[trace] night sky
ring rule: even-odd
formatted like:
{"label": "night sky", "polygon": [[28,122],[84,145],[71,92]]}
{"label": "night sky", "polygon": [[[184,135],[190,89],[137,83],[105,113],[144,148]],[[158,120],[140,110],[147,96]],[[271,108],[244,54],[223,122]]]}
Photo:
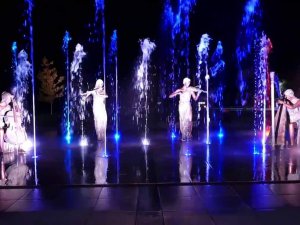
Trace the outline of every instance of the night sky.
{"label": "night sky", "polygon": [[[34,57],[35,71],[37,72],[43,56],[53,60],[59,72],[64,75],[64,56],[62,50],[62,40],[66,29],[70,32],[72,39],[70,47],[72,53],[77,43],[81,43],[87,51],[86,72],[92,81],[96,79],[95,67],[102,65],[102,58],[96,55],[97,50],[102,53],[101,44],[87,42],[93,28],[89,27],[94,21],[94,1],[88,0],[40,0],[35,2],[33,14],[34,42]],[[105,14],[107,47],[113,30],[117,28],[118,36],[118,48],[120,84],[124,90],[128,89],[133,75],[137,58],[141,54],[138,39],[148,38],[157,43],[158,48],[163,46],[158,43],[162,35],[162,19],[163,1],[155,0],[131,0],[123,1],[111,0],[106,2]],[[300,39],[299,30],[300,18],[297,1],[287,0],[261,0],[263,13],[262,28],[273,43],[273,50],[270,56],[270,68],[278,73],[280,79],[288,80],[292,88],[296,89],[300,87],[300,59],[300,48],[298,43]],[[225,74],[228,82],[232,84],[232,80],[236,79],[235,69],[235,45],[243,10],[244,1],[238,0],[227,1],[221,0],[199,0],[191,15],[190,22],[190,47],[191,57],[196,56],[196,47],[203,33],[208,33],[215,41],[222,40],[224,51],[224,60],[228,68],[233,68]],[[22,43],[22,23],[24,19],[24,5],[21,0],[6,0],[6,7],[1,6],[0,61],[0,91],[10,87],[12,81],[11,62],[11,45],[12,41],[18,41],[19,51],[27,45]],[[99,34],[101,39],[101,28],[97,27]],[[152,55],[155,59],[157,53]],[[230,89],[234,86],[227,85]],[[212,50],[216,44],[214,42]]]}

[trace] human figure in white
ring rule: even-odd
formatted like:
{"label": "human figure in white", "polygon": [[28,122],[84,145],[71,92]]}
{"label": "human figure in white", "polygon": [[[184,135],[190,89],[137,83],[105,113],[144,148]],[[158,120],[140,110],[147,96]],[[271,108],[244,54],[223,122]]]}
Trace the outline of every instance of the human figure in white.
{"label": "human figure in white", "polygon": [[97,136],[98,141],[105,141],[106,136],[107,120],[107,114],[105,104],[105,99],[108,97],[104,89],[103,82],[100,78],[96,82],[94,89],[81,94],[83,97],[84,102],[88,96],[92,95],[93,97],[93,111],[95,128]]}
{"label": "human figure in white", "polygon": [[169,98],[172,98],[178,95],[180,96],[179,105],[179,113],[180,129],[182,137],[182,141],[190,140],[192,136],[192,109],[190,99],[191,101],[191,97],[196,101],[197,101],[201,92],[204,92],[200,89],[195,87],[191,87],[190,85],[191,81],[189,78],[184,78],[183,81],[183,87],[179,89],[178,89],[171,94],[170,94]]}

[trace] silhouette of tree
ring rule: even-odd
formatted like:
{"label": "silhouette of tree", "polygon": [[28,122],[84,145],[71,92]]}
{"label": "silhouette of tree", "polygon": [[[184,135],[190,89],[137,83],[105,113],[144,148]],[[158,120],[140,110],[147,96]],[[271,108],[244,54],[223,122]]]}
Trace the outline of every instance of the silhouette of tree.
{"label": "silhouette of tree", "polygon": [[59,76],[55,67],[53,61],[49,61],[46,57],[43,57],[41,66],[41,70],[39,72],[37,76],[40,82],[39,95],[39,101],[45,102],[50,104],[51,106],[51,114],[52,116],[53,107],[53,103],[56,98],[59,98],[63,96],[64,84],[63,85],[64,77],[65,76]]}

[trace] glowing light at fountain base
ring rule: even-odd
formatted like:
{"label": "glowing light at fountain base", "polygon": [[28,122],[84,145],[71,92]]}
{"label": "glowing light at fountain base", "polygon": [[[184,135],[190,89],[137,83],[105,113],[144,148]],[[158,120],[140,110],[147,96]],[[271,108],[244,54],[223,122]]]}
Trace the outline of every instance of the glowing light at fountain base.
{"label": "glowing light at fountain base", "polygon": [[218,135],[218,139],[219,137],[220,139],[224,137],[224,134],[223,129],[224,128],[220,127]]}
{"label": "glowing light at fountain base", "polygon": [[33,147],[34,145],[33,146],[34,142],[30,139],[28,139],[24,142],[26,143],[23,143],[21,147],[23,151],[24,150],[26,152],[30,151]]}
{"label": "glowing light at fountain base", "polygon": [[193,155],[189,152],[186,152],[184,155],[188,157]]}
{"label": "glowing light at fountain base", "polygon": [[171,138],[172,140],[176,139],[176,133],[174,132],[171,133]]}
{"label": "glowing light at fountain base", "polygon": [[67,144],[70,144],[71,142],[71,137],[70,133],[67,133],[67,135],[65,137],[66,142],[67,140]]}
{"label": "glowing light at fountain base", "polygon": [[149,146],[150,144],[150,143],[149,139],[145,138],[142,140],[142,144],[145,146]]}
{"label": "glowing light at fountain base", "polygon": [[82,147],[88,146],[88,141],[87,137],[84,136],[82,137],[81,138],[79,145]]}
{"label": "glowing light at fountain base", "polygon": [[117,131],[114,135],[114,137],[115,141],[119,141],[120,137],[120,135]]}

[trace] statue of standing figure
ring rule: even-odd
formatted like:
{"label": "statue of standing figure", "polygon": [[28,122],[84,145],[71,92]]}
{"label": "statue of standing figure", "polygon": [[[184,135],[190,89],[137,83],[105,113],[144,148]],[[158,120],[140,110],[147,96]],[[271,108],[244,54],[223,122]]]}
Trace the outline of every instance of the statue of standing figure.
{"label": "statue of standing figure", "polygon": [[203,93],[204,91],[198,88],[190,86],[191,80],[188,78],[184,78],[183,81],[183,87],[179,89],[178,89],[171,94],[170,94],[169,98],[172,98],[178,95],[180,96],[179,105],[179,115],[180,129],[182,137],[182,141],[186,141],[191,139],[192,137],[192,108],[190,100],[191,100],[191,96],[195,101],[197,101],[202,91]]}
{"label": "statue of standing figure", "polygon": [[18,147],[22,148],[22,144],[24,144],[27,139],[27,134],[25,128],[22,124],[23,114],[22,116],[22,111],[15,99],[13,95],[8,92],[3,92],[1,96],[2,98],[0,104],[0,152],[3,152],[15,148],[13,147]]}
{"label": "statue of standing figure", "polygon": [[81,94],[84,101],[91,95],[93,96],[93,107],[94,123],[97,136],[98,141],[105,141],[106,136],[107,120],[107,115],[105,103],[105,100],[108,96],[105,91],[103,84],[103,80],[99,79],[96,82],[94,89]]}

